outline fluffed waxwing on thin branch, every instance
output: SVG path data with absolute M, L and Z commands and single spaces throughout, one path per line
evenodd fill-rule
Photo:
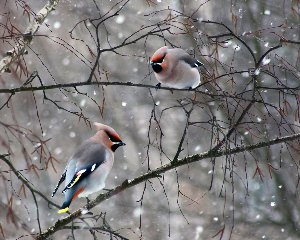
M 197 87 L 200 84 L 201 76 L 197 68 L 204 64 L 192 57 L 185 51 L 179 48 L 174 48 L 170 49 L 166 46 L 165 46 L 158 49 L 151 58 L 150 63 L 154 71 L 155 77 L 159 82 L 158 86 L 159 88 L 161 83 L 168 87 L 182 89 L 188 89 Z
M 119 147 L 125 145 L 116 131 L 112 128 L 106 125 L 99 123 L 93 123 L 97 130 L 96 134 L 81 144 L 69 161 L 55 189 L 52 194 L 52 198 L 63 181 L 66 180 L 65 187 L 62 192 L 65 194 L 65 200 L 58 213 L 62 213 L 67 212 L 72 201 L 77 197 L 86 197 L 95 192 L 102 190 L 105 186 L 105 181 L 114 163 L 114 151 Z

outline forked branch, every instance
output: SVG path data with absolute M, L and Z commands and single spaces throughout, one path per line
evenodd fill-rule
M 173 161 L 160 167 L 148 172 L 145 174 L 135 178 L 132 180 L 126 180 L 120 185 L 116 187 L 110 191 L 106 193 L 98 195 L 97 198 L 86 205 L 83 208 L 79 209 L 68 216 L 57 221 L 54 225 L 50 227 L 40 234 L 36 236 L 36 239 L 39 240 L 45 239 L 52 235 L 74 220 L 82 216 L 82 210 L 85 209 L 89 210 L 95 207 L 95 206 L 117 194 L 127 189 L 137 185 L 150 179 L 155 178 L 161 174 L 178 167 L 205 159 L 214 157 L 218 157 L 240 153 L 274 145 L 277 144 L 284 143 L 298 139 L 300 139 L 300 133 L 296 134 L 283 137 L 277 138 L 269 141 L 261 142 L 252 145 L 244 146 L 240 146 L 235 148 L 223 150 L 210 151 L 186 157 L 177 161 Z

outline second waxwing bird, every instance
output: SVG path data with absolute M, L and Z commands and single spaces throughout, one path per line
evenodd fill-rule
M 125 145 L 116 131 L 112 128 L 106 125 L 99 123 L 93 123 L 97 130 L 96 134 L 81 144 L 69 161 L 55 189 L 52 194 L 52 198 L 62 182 L 66 180 L 63 192 L 65 195 L 65 200 L 58 213 L 62 213 L 67 212 L 72 201 L 77 197 L 86 197 L 95 192 L 102 190 L 105 186 L 105 181 L 114 163 L 114 151 L 119 147 Z
M 154 71 L 155 77 L 159 82 L 158 86 L 159 88 L 161 83 L 168 87 L 181 89 L 185 89 L 196 88 L 200 84 L 201 76 L 197 68 L 203 65 L 200 61 L 190 56 L 187 52 L 180 48 L 174 48 L 170 49 L 166 46 L 165 46 L 158 49 L 151 58 L 150 63 Z

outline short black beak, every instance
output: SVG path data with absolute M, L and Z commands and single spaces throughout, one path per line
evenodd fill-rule
M 123 142 L 118 142 L 118 145 L 120 146 L 124 146 L 127 145 Z

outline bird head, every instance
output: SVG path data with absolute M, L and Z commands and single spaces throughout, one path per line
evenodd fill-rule
M 114 152 L 118 147 L 126 145 L 121 139 L 118 133 L 112 128 L 106 125 L 100 123 L 94 122 L 94 127 L 95 125 L 97 132 L 98 130 L 97 135 L 99 132 L 99 137 L 101 141 L 104 141 L 107 146 Z
M 165 64 L 165 57 L 167 53 L 168 47 L 164 46 L 157 50 L 153 55 L 150 60 L 150 63 L 154 71 L 154 72 L 159 73 L 164 70 Z

